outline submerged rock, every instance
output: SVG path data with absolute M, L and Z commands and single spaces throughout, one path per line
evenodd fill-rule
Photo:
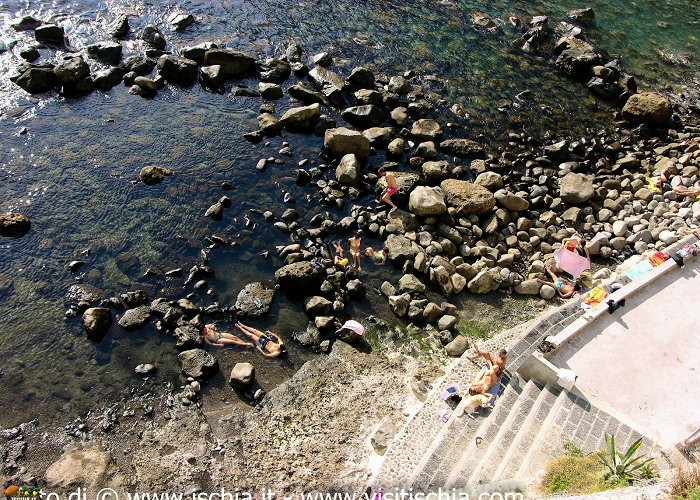
M 54 24 L 44 24 L 36 28 L 34 32 L 36 41 L 42 43 L 46 43 L 58 45 L 63 45 L 65 33 L 63 28 Z
M 635 124 L 644 123 L 657 126 L 663 125 L 670 119 L 673 112 L 671 102 L 664 96 L 650 92 L 641 92 L 630 97 L 623 108 L 622 113 L 626 119 Z
M 145 326 L 148 322 L 150 318 L 150 306 L 140 306 L 135 308 L 127 310 L 119 320 L 118 325 L 126 330 L 131 331 L 139 329 Z
M 208 378 L 216 374 L 219 368 L 218 361 L 210 354 L 205 350 L 197 348 L 181 352 L 178 356 L 178 358 L 183 374 L 195 378 Z
M 173 171 L 170 169 L 157 166 L 144 166 L 141 170 L 139 175 L 140 179 L 144 184 L 151 185 L 157 184 L 163 181 L 165 177 L 173 174 Z
M 98 342 L 102 340 L 107 333 L 112 323 L 112 316 L 109 309 L 102 307 L 97 307 L 95 308 L 89 308 L 84 312 L 82 317 L 87 336 L 92 340 Z
M 167 55 L 162 55 L 158 61 L 157 65 L 159 73 L 168 81 L 176 84 L 186 86 L 191 85 L 196 81 L 198 73 L 198 67 L 196 62 L 182 57 Z
M 326 275 L 324 267 L 315 265 L 310 262 L 303 261 L 286 265 L 276 271 L 275 276 L 277 282 L 283 290 L 299 295 L 306 295 L 309 291 L 317 290 Z

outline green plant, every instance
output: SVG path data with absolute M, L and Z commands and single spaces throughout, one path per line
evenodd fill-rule
M 700 500 L 700 465 L 695 464 L 691 466 L 680 466 L 675 469 L 671 482 L 671 493 L 673 498 L 687 500 Z
M 614 435 L 605 434 L 606 448 L 600 455 L 600 461 L 606 470 L 605 479 L 616 483 L 619 481 L 630 484 L 639 479 L 642 469 L 653 462 L 653 458 L 644 459 L 644 455 L 636 456 L 637 452 L 642 444 L 642 438 L 637 439 L 628 449 L 623 455 L 617 449 Z
M 596 455 L 572 454 L 568 453 L 547 463 L 545 475 L 543 479 L 542 488 L 546 494 L 567 493 L 565 494 L 591 494 L 609 489 L 603 478 L 604 470 L 600 464 Z
M 487 321 L 469 321 L 463 320 L 458 322 L 456 328 L 462 335 L 472 340 L 486 340 L 490 338 L 504 326 L 496 321 L 489 320 Z
M 564 449 L 567 455 L 581 457 L 585 456 L 584 455 L 583 451 L 581 448 L 570 442 L 566 442 L 564 446 Z

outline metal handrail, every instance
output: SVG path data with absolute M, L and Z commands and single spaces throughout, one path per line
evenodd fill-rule
M 695 444 L 700 441 L 700 428 L 698 428 L 683 441 L 683 445 L 686 447 L 691 446 Z

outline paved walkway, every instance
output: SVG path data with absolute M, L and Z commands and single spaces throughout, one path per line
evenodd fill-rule
M 698 332 L 700 320 L 700 259 L 693 259 L 682 269 L 666 274 L 647 287 L 627 299 L 626 306 L 613 315 L 602 317 L 560 349 L 550 360 L 557 366 L 570 368 L 578 374 L 577 387 L 586 394 L 627 416 L 652 436 L 656 437 L 662 446 L 671 446 L 685 438 L 700 426 L 700 336 Z

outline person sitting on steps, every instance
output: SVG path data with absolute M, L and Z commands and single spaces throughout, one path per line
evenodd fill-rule
M 242 333 L 252 339 L 257 350 L 267 358 L 272 358 L 277 357 L 286 352 L 286 347 L 280 337 L 276 334 L 270 331 L 262 332 L 256 329 L 243 324 L 238 321 L 235 325 Z
M 236 345 L 246 347 L 252 347 L 254 344 L 244 341 L 229 333 L 225 332 L 218 332 L 214 324 L 206 324 L 202 329 L 201 333 L 204 341 L 206 344 L 217 347 L 224 347 L 227 345 Z

